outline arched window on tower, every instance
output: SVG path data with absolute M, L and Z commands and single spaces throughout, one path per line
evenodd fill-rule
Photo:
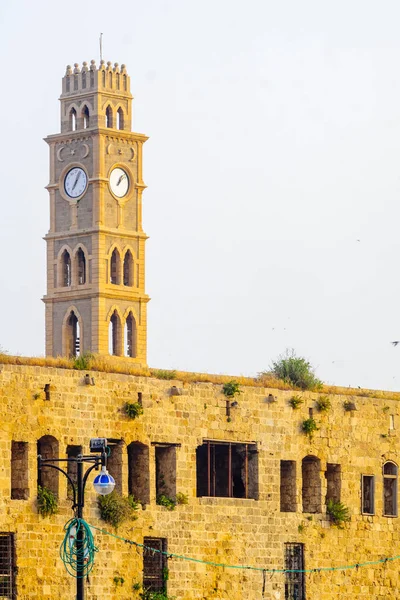
M 89 110 L 87 106 L 85 105 L 82 111 L 83 127 L 85 129 L 89 127 L 89 121 L 90 123 L 89 116 Z
M 136 349 L 136 341 L 137 337 L 136 322 L 132 312 L 130 312 L 126 320 L 125 327 L 124 336 L 125 356 L 135 358 L 137 354 Z
M 398 512 L 397 507 L 397 479 L 398 469 L 395 463 L 391 462 L 386 462 L 383 467 L 383 476 L 384 498 L 384 503 L 383 514 L 386 516 L 397 516 Z
M 86 71 L 82 71 L 82 87 L 83 89 L 86 88 Z
M 62 285 L 63 287 L 67 287 L 71 286 L 71 260 L 69 252 L 65 249 L 64 251 L 61 258 L 62 276 Z
M 70 112 L 70 128 L 72 131 L 76 131 L 77 117 L 76 111 L 73 107 Z
M 124 258 L 123 271 L 123 285 L 132 287 L 134 283 L 133 278 L 133 273 L 134 269 L 133 268 L 134 266 L 132 253 L 128 250 L 125 254 Z
M 71 312 L 66 323 L 66 328 L 65 332 L 66 340 L 66 352 L 67 356 L 71 356 L 75 357 L 80 355 L 80 330 L 79 321 L 73 310 Z
M 109 354 L 116 356 L 120 355 L 121 339 L 121 321 L 119 316 L 116 310 L 115 310 L 112 315 L 110 319 L 109 330 Z
M 102 72 L 102 84 L 104 88 L 106 85 L 106 74 L 104 70 Z
M 112 88 L 112 72 L 109 72 L 109 87 Z
M 118 91 L 120 88 L 120 74 L 118 73 L 116 73 L 116 87 Z
M 119 285 L 120 283 L 119 272 L 120 274 L 120 256 L 118 250 L 115 248 L 111 256 L 110 265 L 110 283 L 112 284 Z
M 79 248 L 76 255 L 76 262 L 78 278 L 78 285 L 82 285 L 86 283 L 86 262 L 85 255 L 82 249 L 83 248 Z
M 117 110 L 116 119 L 116 128 L 120 130 L 123 130 L 124 128 L 124 114 L 122 108 L 120 108 Z
M 113 126 L 113 116 L 111 107 L 108 105 L 106 109 L 106 127 L 108 128 L 112 128 Z
M 68 75 L 66 78 L 66 92 L 70 92 L 70 78 Z

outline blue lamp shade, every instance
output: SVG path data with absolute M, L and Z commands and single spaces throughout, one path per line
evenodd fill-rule
M 101 495 L 105 495 L 109 494 L 114 490 L 115 486 L 115 481 L 113 477 L 109 474 L 105 466 L 102 467 L 100 474 L 96 476 L 93 482 L 94 487 L 96 492 Z

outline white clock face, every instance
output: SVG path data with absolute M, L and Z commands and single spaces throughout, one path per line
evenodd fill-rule
M 80 196 L 85 192 L 87 185 L 87 176 L 85 172 L 82 168 L 76 167 L 73 168 L 66 174 L 64 182 L 64 188 L 67 195 L 72 198 L 76 198 Z
M 110 177 L 110 184 L 111 190 L 116 197 L 120 198 L 124 197 L 128 193 L 129 187 L 129 178 L 127 174 L 122 168 L 116 168 L 111 171 Z

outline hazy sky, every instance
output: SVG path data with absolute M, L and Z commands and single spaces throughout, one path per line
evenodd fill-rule
M 61 2 L 57 0 L 11 0 L 0 4 L 0 48 L 2 59 L 1 107 L 1 309 L 0 345 L 10 352 L 31 355 L 44 354 L 45 244 L 42 238 L 49 228 L 48 184 L 48 148 L 41 138 L 59 131 L 59 96 L 66 65 L 99 58 L 98 36 L 104 32 L 104 59 L 127 64 L 134 96 L 134 130 L 151 136 L 144 149 L 144 228 L 151 238 L 147 241 L 146 290 L 149 295 L 148 358 L 150 366 L 195 371 L 256 375 L 289 346 L 310 360 L 322 380 L 335 384 L 400 390 L 400 345 L 395 348 L 389 342 L 400 339 L 399 299 L 400 217 L 400 6 L 399 1 L 327 0 L 201 0 L 141 0 Z

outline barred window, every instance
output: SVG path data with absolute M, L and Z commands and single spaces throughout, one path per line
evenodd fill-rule
M 303 544 L 293 543 L 285 543 L 285 600 L 305 600 L 305 573 L 300 571 L 304 569 L 304 548 Z
M 163 554 L 167 552 L 167 540 L 164 538 L 158 538 L 144 537 L 143 562 L 143 588 L 145 592 L 162 592 L 166 593 L 167 573 L 167 554 Z
M 11 533 L 0 533 L 0 598 L 3 600 L 12 600 L 16 597 L 16 593 L 14 577 L 15 569 L 14 542 L 14 535 Z

